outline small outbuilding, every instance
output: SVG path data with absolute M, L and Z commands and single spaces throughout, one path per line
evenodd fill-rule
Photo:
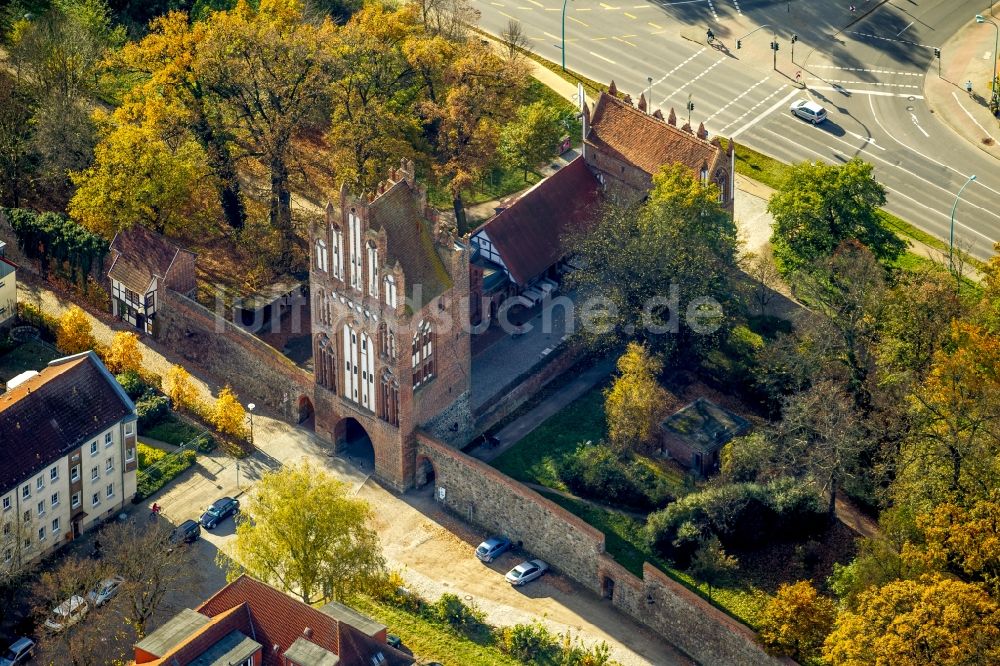
M 704 476 L 714 473 L 719 467 L 719 452 L 724 445 L 732 439 L 747 432 L 750 428 L 750 422 L 703 398 L 697 399 L 665 419 L 660 425 L 661 447 L 662 454 L 673 458 L 682 465 Z

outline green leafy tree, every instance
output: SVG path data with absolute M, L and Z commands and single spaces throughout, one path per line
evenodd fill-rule
M 562 133 L 559 111 L 542 100 L 518 108 L 514 118 L 502 128 L 500 136 L 499 153 L 504 164 L 509 167 L 523 169 L 525 182 L 530 170 L 552 155 Z
M 715 535 L 707 538 L 695 552 L 688 569 L 693 576 L 707 585 L 709 597 L 711 600 L 713 588 L 726 583 L 739 566 L 738 560 L 725 552 L 719 539 Z
M 572 274 L 569 282 L 579 289 L 579 301 L 586 309 L 582 317 L 584 340 L 595 346 L 612 346 L 624 340 L 637 340 L 668 360 L 694 364 L 702 354 L 718 345 L 736 311 L 737 235 L 733 219 L 719 201 L 715 184 L 704 184 L 685 167 L 678 165 L 665 167 L 654 176 L 652 190 L 646 202 L 637 207 L 607 206 L 592 229 L 570 240 L 585 268 Z
M 367 589 L 384 574 L 385 565 L 377 535 L 370 525 L 372 511 L 368 504 L 349 495 L 347 486 L 307 462 L 264 474 L 240 510 L 248 517 L 238 525 L 229 560 L 223 559 L 229 567 L 229 577 L 234 578 L 244 572 L 296 595 L 305 603 L 314 604 L 327 599 L 342 600 L 348 595 Z
M 806 162 L 793 166 L 787 179 L 769 201 L 768 210 L 775 222 L 771 241 L 779 267 L 786 273 L 808 268 L 815 262 L 830 256 L 844 240 L 856 240 L 867 247 L 879 261 L 890 262 L 902 254 L 906 245 L 885 224 L 877 211 L 886 201 L 884 187 L 874 179 L 872 165 L 855 158 L 844 164 L 832 166 L 819 162 Z
M 662 363 L 650 355 L 646 348 L 636 343 L 630 343 L 617 364 L 619 375 L 605 392 L 605 408 L 608 424 L 608 435 L 612 444 L 620 451 L 648 446 L 654 443 L 659 423 L 664 415 L 668 402 L 668 394 L 658 383 L 658 376 L 662 369 Z

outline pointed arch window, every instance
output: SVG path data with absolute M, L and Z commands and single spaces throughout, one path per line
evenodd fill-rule
M 349 215 L 350 270 L 350 283 L 352 287 L 360 291 L 363 287 L 362 264 L 362 239 L 361 220 L 353 210 Z
M 316 264 L 316 269 L 322 272 L 326 272 L 328 269 L 328 252 L 326 240 L 319 238 L 315 242 Z
M 331 232 L 332 245 L 331 250 L 331 274 L 341 280 L 344 278 L 343 271 L 343 246 L 342 233 L 340 227 L 336 225 L 332 225 Z
M 398 383 L 390 371 L 386 370 L 382 374 L 380 382 L 380 400 L 379 417 L 393 426 L 399 426 L 399 390 Z
M 381 354 L 385 357 L 394 360 L 396 359 L 396 341 L 394 332 L 390 331 L 384 322 L 380 325 L 378 335 Z
M 317 354 L 315 368 L 315 379 L 317 384 L 335 393 L 337 392 L 337 363 L 335 349 L 333 345 L 327 336 L 324 334 L 318 337 L 317 346 Z
M 394 275 L 386 275 L 384 279 L 384 283 L 385 303 L 391 308 L 397 308 L 397 287 Z
M 378 252 L 374 243 L 369 242 L 366 247 L 367 254 L 368 274 L 368 291 L 369 295 L 377 299 L 379 296 L 379 279 Z
M 429 321 L 423 320 L 418 325 L 413 337 L 411 356 L 413 375 L 413 385 L 416 387 L 433 378 L 434 374 L 433 339 L 433 331 Z

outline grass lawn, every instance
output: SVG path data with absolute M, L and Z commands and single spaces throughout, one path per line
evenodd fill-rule
M 464 666 L 516 666 L 519 662 L 504 654 L 497 648 L 476 643 L 420 616 L 368 599 L 363 598 L 352 600 L 351 605 L 359 611 L 372 617 L 387 626 L 389 632 L 400 636 L 404 646 L 410 649 L 417 656 L 424 660 L 435 660 L 445 664 L 460 664 Z
M 138 463 L 137 486 L 137 497 L 145 498 L 153 494 L 171 480 L 180 474 L 196 461 L 196 452 L 189 450 L 182 451 L 168 458 L 169 453 L 144 444 L 140 441 L 137 445 Z
M 515 445 L 491 462 L 494 467 L 511 477 L 523 481 L 536 483 L 561 490 L 569 490 L 558 478 L 556 466 L 557 461 L 573 452 L 579 443 L 589 440 L 596 442 L 605 437 L 607 427 L 603 406 L 603 385 L 598 385 L 562 410 L 551 417 Z
M 35 340 L 20 344 L 4 354 L 0 356 L 0 382 L 5 384 L 8 380 L 25 371 L 32 370 L 39 371 L 46 366 L 48 362 L 62 355 L 54 348 L 39 340 Z
M 682 571 L 673 568 L 667 563 L 654 555 L 643 539 L 643 524 L 629 516 L 550 493 L 541 493 L 606 534 L 606 552 L 628 570 L 641 578 L 643 564 L 646 560 L 704 598 L 708 599 L 707 586 L 699 583 Z M 724 611 L 752 627 L 756 627 L 756 621 L 768 598 L 767 593 L 737 575 L 737 584 L 712 590 L 712 603 Z
M 140 433 L 140 437 L 144 436 L 180 447 L 203 434 L 205 430 L 192 425 L 178 417 L 171 412 L 162 422 Z M 211 446 L 200 446 L 199 450 L 207 452 L 214 448 L 214 437 Z

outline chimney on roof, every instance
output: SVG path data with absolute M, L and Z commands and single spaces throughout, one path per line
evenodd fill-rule
M 647 111 L 647 104 L 646 99 L 644 93 L 641 93 L 638 104 L 638 110 L 645 112 Z
M 616 85 L 612 79 L 608 88 L 608 94 L 614 97 L 617 97 L 618 93 Z
M 669 125 L 676 126 L 677 120 L 675 112 L 672 106 L 671 108 L 668 117 L 667 121 Z
M 279 654 L 280 652 L 280 648 L 279 644 L 275 643 L 272 646 L 272 650 L 274 654 Z
M 305 627 L 303 631 L 303 635 L 306 639 L 310 639 L 311 640 L 313 634 L 313 630 L 309 627 Z
M 697 133 L 698 138 L 705 140 L 708 136 L 708 133 L 705 127 L 703 121 L 699 125 Z

